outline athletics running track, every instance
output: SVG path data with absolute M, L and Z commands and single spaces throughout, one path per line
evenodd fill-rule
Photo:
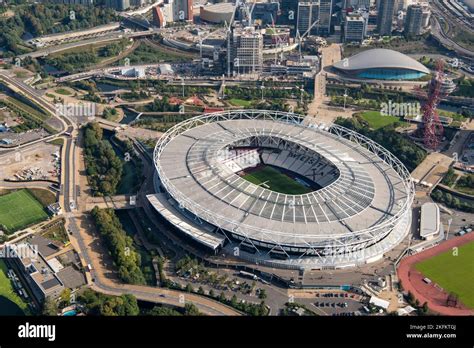
M 420 272 L 415 269 L 415 265 L 421 261 L 432 257 L 436 255 L 474 240 L 474 231 L 461 237 L 455 237 L 436 246 L 420 252 L 414 255 L 405 258 L 401 261 L 397 271 L 398 277 L 401 281 L 405 291 L 411 291 L 420 304 L 427 302 L 430 309 L 443 315 L 474 315 L 474 310 L 468 308 L 461 304 L 456 307 L 448 307 L 447 302 L 448 294 L 435 283 L 427 284 L 423 281 L 424 276 Z

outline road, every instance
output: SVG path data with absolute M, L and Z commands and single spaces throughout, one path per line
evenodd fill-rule
M 213 300 L 200 296 L 183 292 L 159 288 L 116 283 L 108 284 L 103 281 L 103 276 L 94 270 L 96 266 L 89 255 L 90 251 L 86 245 L 75 220 L 77 220 L 69 204 L 70 200 L 77 201 L 76 192 L 76 146 L 77 126 L 69 119 L 65 116 L 60 118 L 65 126 L 62 133 L 66 130 L 71 130 L 72 137 L 66 138 L 66 143 L 63 150 L 62 159 L 62 171 L 61 175 L 62 183 L 62 194 L 64 198 L 63 209 L 66 213 L 67 226 L 71 231 L 74 238 L 77 242 L 79 248 L 78 253 L 86 264 L 94 264 L 91 275 L 94 280 L 92 288 L 97 291 L 113 295 L 119 295 L 125 293 L 133 294 L 138 299 L 152 302 L 183 307 L 185 302 L 190 302 L 196 305 L 202 313 L 210 315 L 240 315 L 241 313 L 225 305 Z M 21 82 L 14 80 L 7 75 L 0 72 L 0 77 L 9 84 L 16 88 L 28 97 L 55 115 L 55 108 L 42 98 L 41 94 L 37 91 Z
M 65 205 L 67 223 L 66 224 L 71 234 L 71 240 L 76 247 L 84 266 L 89 264 L 92 265 L 92 269 L 88 275 L 88 282 L 93 290 L 112 295 L 120 295 L 126 293 L 134 295 L 137 299 L 157 303 L 183 307 L 185 303 L 193 303 L 203 313 L 209 315 L 241 315 L 241 313 L 223 304 L 205 297 L 174 290 L 148 286 L 122 284 L 112 280 L 106 275 L 111 272 L 103 266 L 98 260 L 104 255 L 99 254 L 97 250 L 92 250 L 94 241 L 99 242 L 89 229 L 82 228 L 78 225 L 78 221 L 83 221 L 87 217 L 80 211 L 72 210 L 68 204 Z M 76 147 L 78 141 L 80 144 L 80 139 L 70 139 L 65 150 L 69 157 L 65 157 L 64 194 L 65 203 L 72 199 L 77 203 L 76 190 L 75 188 L 81 174 L 81 169 L 76 164 L 80 159 L 79 153 L 80 148 Z M 70 196 L 71 187 L 73 192 Z M 73 133 L 74 138 L 77 133 Z
M 153 29 L 151 30 L 128 33 L 115 33 L 98 38 L 93 38 L 70 43 L 62 44 L 42 49 L 32 52 L 23 54 L 18 56 L 18 58 L 23 59 L 27 57 L 36 58 L 48 56 L 48 55 L 71 49 L 89 45 L 96 45 L 102 43 L 104 43 L 121 40 L 124 38 L 128 39 L 133 38 L 149 36 L 155 35 L 159 33 L 161 29 Z
M 458 44 L 454 41 L 445 33 L 439 19 L 443 19 L 448 25 L 453 26 L 460 26 L 461 24 L 452 20 L 447 12 L 437 0 L 431 3 L 431 8 L 434 14 L 430 17 L 432 25 L 431 28 L 431 33 L 440 43 L 457 52 L 458 54 L 472 58 L 474 58 L 474 52 L 463 47 Z
M 237 315 L 241 314 L 227 306 L 206 298 L 184 292 L 148 286 L 124 284 L 120 284 L 115 282 L 106 276 L 107 272 L 101 264 L 97 262 L 97 258 L 91 256 L 91 245 L 93 242 L 90 235 L 86 237 L 83 232 L 76 223 L 77 215 L 69 214 L 68 219 L 68 227 L 78 245 L 80 252 L 81 259 L 88 264 L 92 265 L 92 268 L 88 275 L 92 282 L 91 288 L 102 293 L 118 296 L 124 294 L 131 294 L 140 300 L 180 307 L 184 307 L 185 303 L 193 303 L 203 313 L 209 315 Z M 88 242 L 85 238 L 89 238 Z
M 23 144 L 11 149 L 0 151 L 0 154 L 7 153 L 22 148 L 34 146 L 35 144 L 56 139 L 67 132 L 72 132 L 73 128 L 72 122 L 64 116 L 58 116 L 57 113 L 56 107 L 45 100 L 39 92 L 30 86 L 8 75 L 8 71 L 0 69 L 0 80 L 15 92 L 25 96 L 26 98 L 30 99 L 51 114 L 51 117 L 57 118 L 61 123 L 61 128 L 58 133 Z

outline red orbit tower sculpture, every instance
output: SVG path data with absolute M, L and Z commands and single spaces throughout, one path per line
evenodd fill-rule
M 431 149 L 435 150 L 438 146 L 443 133 L 443 127 L 439 119 L 439 116 L 437 112 L 437 107 L 443 93 L 442 90 L 442 84 L 444 76 L 444 61 L 439 59 L 436 63 L 436 67 L 429 85 L 428 84 L 427 98 L 422 107 L 423 117 L 423 137 L 425 146 Z

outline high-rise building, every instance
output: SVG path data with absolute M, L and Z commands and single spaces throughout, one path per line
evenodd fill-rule
M 174 0 L 165 0 L 163 4 L 161 6 L 161 10 L 163 17 L 165 23 L 172 22 L 174 22 L 175 18 L 176 11 L 175 10 L 175 4 Z
M 395 0 L 395 12 L 401 11 L 405 9 L 406 9 L 408 2 L 407 0 Z
M 370 0 L 347 0 L 344 7 L 351 7 L 355 9 L 363 8 L 368 9 L 370 8 Z
M 404 32 L 406 36 L 414 36 L 421 35 L 423 31 L 423 7 L 418 4 L 414 4 L 407 7 L 407 13 L 405 21 Z
M 193 13 L 192 0 L 165 0 L 161 5 L 161 11 L 164 18 L 165 22 L 193 21 Z
M 331 22 L 332 12 L 332 5 L 334 1 L 335 0 L 319 0 L 319 22 L 317 26 L 318 30 L 318 35 L 329 35 L 330 33 Z
M 192 21 L 193 19 L 193 1 L 191 0 L 175 0 L 176 11 L 177 13 L 176 18 L 173 20 L 178 21 Z
M 396 7 L 396 0 L 378 0 L 378 11 L 377 26 L 377 30 L 380 35 L 391 35 L 393 18 Z
M 165 27 L 166 25 L 166 21 L 164 15 L 162 11 L 162 7 L 158 6 L 155 6 L 152 11 L 153 15 L 153 22 L 156 27 L 161 28 Z
M 186 0 L 187 19 L 189 21 L 194 21 L 193 4 L 193 0 Z
M 279 2 L 275 1 L 270 1 L 268 2 L 247 2 L 246 5 L 249 9 L 249 11 L 252 11 L 251 16 L 253 22 L 258 21 L 263 25 L 269 24 L 276 23 L 278 15 L 280 11 L 280 6 Z
M 313 34 L 317 33 L 317 25 L 313 25 L 319 18 L 319 2 L 298 2 L 297 26 L 297 30 L 300 35 L 304 35 L 311 27 L 310 33 Z
M 298 5 L 297 28 L 302 36 L 311 26 L 310 34 L 321 35 L 325 36 L 330 34 L 332 9 L 333 0 L 306 0 L 308 1 L 299 2 Z
M 130 0 L 130 6 L 135 7 L 141 7 L 145 5 L 146 3 L 146 1 L 144 0 Z
M 367 20 L 361 13 L 357 13 L 347 14 L 344 29 L 344 42 L 360 42 L 364 40 L 366 34 Z
M 124 11 L 130 8 L 130 0 L 106 0 L 105 5 L 106 3 L 106 7 L 112 8 L 118 11 Z
M 297 0 L 280 0 L 280 14 L 278 17 L 277 24 L 291 25 L 296 23 L 297 18 L 298 6 L 299 1 Z
M 422 24 L 423 28 L 427 28 L 429 25 L 430 18 L 431 14 L 431 10 L 430 9 L 429 4 L 425 3 L 422 4 L 423 9 Z
M 244 74 L 259 73 L 262 71 L 263 63 L 263 36 L 261 31 L 256 30 L 252 27 L 248 27 L 246 28 L 238 28 L 234 29 L 232 37 L 232 45 L 231 62 L 233 66 L 233 70 L 235 74 Z

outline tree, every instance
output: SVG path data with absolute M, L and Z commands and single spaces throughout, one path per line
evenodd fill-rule
M 136 251 L 133 245 L 133 241 L 130 237 L 126 235 L 118 218 L 115 214 L 114 210 L 110 209 L 100 209 L 96 206 L 91 212 L 92 217 L 93 217 L 99 233 L 104 240 L 118 268 L 118 274 L 121 280 L 127 283 L 134 284 L 145 284 L 145 279 L 143 273 L 140 268 L 141 262 L 140 254 Z
M 234 308 L 238 303 L 238 300 L 236 295 L 234 294 L 231 299 L 231 304 Z
M 58 303 L 53 298 L 48 296 L 45 300 L 43 304 L 42 313 L 42 315 L 47 316 L 57 316 L 58 314 Z
M 197 293 L 201 295 L 205 295 L 203 294 L 205 293 L 203 288 L 202 287 L 201 285 L 198 289 Z
M 173 309 L 167 307 L 155 306 L 154 308 L 146 312 L 145 315 L 154 316 L 179 316 L 182 314 L 177 311 Z
M 84 130 L 84 136 L 85 158 L 86 168 L 91 188 L 96 195 L 111 195 L 115 194 L 118 185 L 122 177 L 123 165 L 122 161 L 117 155 L 109 142 L 103 139 L 103 132 L 98 123 L 89 123 Z
M 212 288 L 209 292 L 209 296 L 214 297 L 215 297 L 215 294 Z
M 186 303 L 185 305 L 184 314 L 186 316 L 196 316 L 201 315 L 201 314 L 198 309 L 194 304 L 190 303 Z
M 427 302 L 424 302 L 422 308 L 423 313 L 427 313 L 429 309 L 428 304 Z
M 71 289 L 67 288 L 65 288 L 61 293 L 60 298 L 60 302 L 67 305 L 70 303 L 71 299 Z
M 225 292 L 221 292 L 218 299 L 219 299 L 220 302 L 226 302 L 226 297 L 224 293 Z
M 186 292 L 193 292 L 193 287 L 188 283 L 185 288 Z
M 268 314 L 267 311 L 268 313 L 268 308 L 266 306 L 265 302 L 263 301 L 262 300 L 259 306 L 259 315 L 263 316 L 264 315 Z
M 264 298 L 265 300 L 267 296 L 266 291 L 265 289 L 260 289 L 258 297 L 263 300 Z
M 140 310 L 138 306 L 137 300 L 133 295 L 127 294 L 119 296 L 112 296 L 98 293 L 90 289 L 87 289 L 79 296 L 78 301 L 83 304 L 88 315 L 117 316 L 135 316 L 139 314 Z

